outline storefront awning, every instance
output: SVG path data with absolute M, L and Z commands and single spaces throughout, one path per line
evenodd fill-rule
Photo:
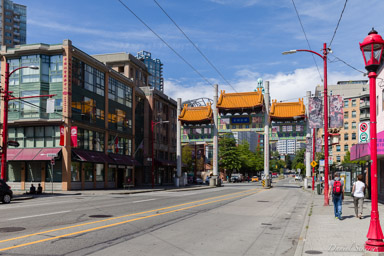
M 34 159 L 39 153 L 42 149 L 40 148 L 23 148 L 20 153 L 12 160 L 15 161 L 27 161 L 34 160 Z
M 7 160 L 10 161 L 14 160 L 14 158 L 23 150 L 21 149 L 7 149 Z
M 54 157 L 46 155 L 49 154 L 54 154 L 58 155 L 61 150 L 61 148 L 43 148 L 45 149 L 41 149 L 41 150 L 36 156 L 33 160 L 36 161 L 48 161 L 52 159 Z
M 176 161 L 172 161 L 159 159 L 155 159 L 155 164 L 156 164 L 164 166 L 176 166 Z
M 111 164 L 115 164 L 114 160 L 102 152 L 90 151 L 83 150 L 77 149 L 72 149 L 72 152 L 81 160 L 79 161 L 98 163 L 104 163 L 106 162 Z
M 123 155 L 117 154 L 109 154 L 109 157 L 113 159 L 116 163 L 116 164 L 121 165 L 127 165 L 132 166 L 133 164 L 133 162 L 130 156 Z

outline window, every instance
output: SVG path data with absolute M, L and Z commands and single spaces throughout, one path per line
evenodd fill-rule
M 352 111 L 352 118 L 356 118 L 356 111 Z
M 39 117 L 40 98 L 30 98 L 22 101 L 20 105 L 21 105 L 21 117 L 24 118 L 34 118 Z M 34 96 L 40 95 L 40 91 L 36 90 L 33 91 L 22 91 L 20 94 L 21 97 Z
M 356 129 L 356 122 L 354 122 L 356 121 L 352 122 L 352 128 L 351 126 L 352 129 Z
M 105 174 L 104 169 L 104 164 L 95 164 L 96 170 L 96 180 L 97 182 L 101 182 L 104 181 Z
M 9 84 L 10 86 L 15 85 L 19 85 L 19 80 L 20 74 L 19 70 L 17 71 L 15 71 L 9 78 Z M 11 72 L 17 68 L 21 67 L 20 66 L 20 60 L 18 59 L 10 59 L 12 60 L 8 60 L 9 66 L 9 68 L 10 72 Z
M 344 136 L 344 140 L 348 140 L 348 136 L 349 137 L 347 132 L 346 134 L 345 132 Z
M 344 122 L 344 129 L 348 129 L 349 125 L 347 121 L 345 124 Z
M 339 152 L 341 151 L 341 149 L 340 145 L 336 145 L 336 151 Z
M 115 181 L 116 169 L 117 168 L 109 168 L 108 171 L 108 182 L 113 182 Z
M 72 182 L 81 181 L 81 167 L 80 169 L 81 165 L 80 162 L 76 162 L 72 161 L 71 166 L 71 180 Z
M 344 113 L 344 118 L 348 118 L 348 111 L 347 111 L 345 112 Z
M 344 147 L 344 151 L 347 152 L 348 150 L 348 144 L 345 144 Z
M 352 140 L 356 140 L 356 133 L 352 133 Z
M 62 55 L 56 55 L 50 57 L 50 81 L 51 83 L 58 82 L 62 82 L 62 74 L 63 66 Z
M 349 107 L 349 101 L 348 100 L 344 100 L 344 106 L 345 108 Z
M 88 182 L 92 182 L 94 181 L 93 170 L 93 164 L 91 163 L 85 162 L 84 164 L 83 162 L 84 172 L 84 181 Z
M 352 99 L 352 107 L 356 107 L 356 99 Z
M 341 156 L 337 156 L 336 158 L 337 162 L 341 162 Z
M 40 69 L 23 68 L 23 69 L 19 70 L 21 71 L 21 83 L 25 83 L 40 82 Z M 22 56 L 21 59 L 21 66 L 35 66 L 40 67 L 40 56 L 38 55 L 32 55 L 28 56 Z

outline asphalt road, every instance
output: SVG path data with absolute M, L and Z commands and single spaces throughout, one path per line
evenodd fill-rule
M 301 232 L 310 195 L 291 179 L 286 179 L 273 184 L 273 189 L 264 190 L 258 183 L 227 184 L 223 187 L 210 189 L 185 191 L 164 191 L 139 194 L 102 194 L 90 196 L 78 195 L 39 198 L 23 201 L 15 201 L 8 205 L 0 205 L 0 255 L 168 255 L 293 255 Z

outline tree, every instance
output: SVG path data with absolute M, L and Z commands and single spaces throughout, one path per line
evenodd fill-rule
M 240 170 L 241 166 L 241 161 L 239 151 L 237 150 L 236 143 L 235 139 L 231 137 L 230 138 L 231 134 L 225 134 L 220 138 L 219 143 L 219 166 L 221 169 L 225 169 L 230 173 L 234 170 Z
M 350 151 L 347 151 L 342 162 L 343 164 L 346 163 L 353 163 L 363 165 L 361 164 L 365 165 L 366 161 L 351 161 L 350 158 Z
M 248 142 L 244 140 L 241 144 L 238 145 L 237 149 L 240 157 L 241 163 L 241 172 L 244 174 L 252 170 L 252 166 L 253 162 L 252 160 L 254 157 L 254 155 L 252 151 L 250 151 Z
M 193 169 L 192 168 L 193 159 L 192 158 L 192 150 L 191 146 L 187 145 L 182 148 L 182 162 L 186 167 L 189 170 Z
M 301 169 L 303 172 L 305 169 L 304 161 L 305 157 L 305 153 L 306 149 L 304 148 L 302 149 L 297 151 L 295 157 L 292 162 L 292 168 L 295 169 Z

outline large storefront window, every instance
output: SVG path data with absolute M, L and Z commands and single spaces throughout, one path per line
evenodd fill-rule
M 62 176 L 61 161 L 56 161 L 55 165 L 53 165 L 53 173 L 52 170 L 52 166 L 50 163 L 46 162 L 46 176 L 45 181 L 47 182 L 51 182 L 52 180 L 52 173 L 53 175 L 53 182 L 62 182 Z
M 96 181 L 100 182 L 104 181 L 105 174 L 104 169 L 104 164 L 95 164 L 96 170 Z
M 108 170 L 108 182 L 114 182 L 115 180 L 116 171 L 116 167 L 109 167 Z
M 26 176 L 26 181 L 29 182 L 41 182 L 41 177 L 42 167 L 41 162 L 27 162 L 26 165 L 26 172 L 25 170 Z
M 81 180 L 81 163 L 79 162 L 72 162 L 71 165 L 71 181 L 76 182 L 82 181 Z
M 109 138 L 108 148 L 108 152 L 125 155 L 131 155 L 132 153 L 132 140 L 127 138 L 122 138 L 115 135 L 110 135 Z
M 88 150 L 90 150 L 102 152 L 104 151 L 104 133 L 93 131 L 88 130 L 80 128 L 78 130 L 78 148 Z
M 63 60 L 62 62 L 63 56 L 61 55 L 55 55 L 50 57 L 50 72 L 49 74 L 51 83 L 62 82 L 62 76 L 63 64 Z
M 7 176 L 7 180 L 11 182 L 21 182 L 21 162 L 8 162 L 7 167 L 8 165 Z
M 89 182 L 93 182 L 94 180 L 93 170 L 94 168 L 93 163 L 83 163 L 84 169 L 84 181 Z

